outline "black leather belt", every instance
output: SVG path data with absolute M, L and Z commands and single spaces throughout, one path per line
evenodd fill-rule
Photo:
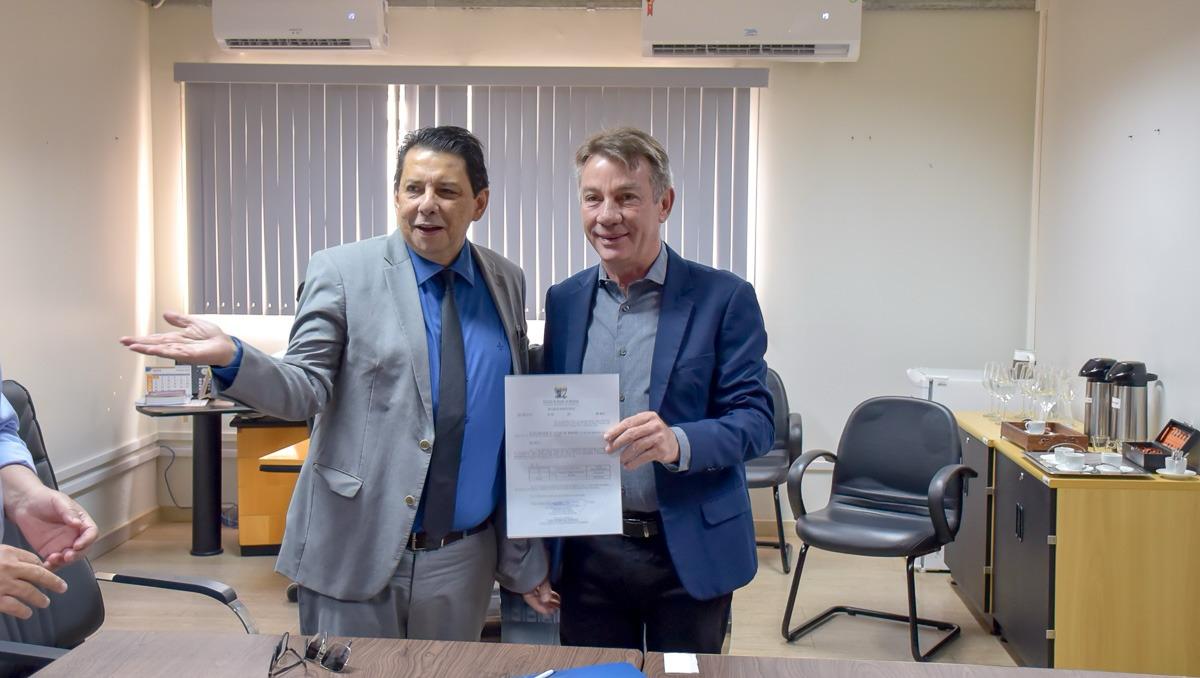
M 489 521 L 485 520 L 484 522 L 470 529 L 448 533 L 441 541 L 430 541 L 424 532 L 410 534 L 406 547 L 409 551 L 430 551 L 438 549 L 469 536 L 482 532 L 489 526 Z
M 628 538 L 644 539 L 656 536 L 661 533 L 661 518 L 658 512 L 651 513 L 631 512 L 626 511 L 623 516 L 623 535 Z

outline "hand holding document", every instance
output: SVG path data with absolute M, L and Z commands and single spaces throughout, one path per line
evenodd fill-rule
M 518 538 L 615 534 L 622 532 L 620 457 L 605 452 L 604 433 L 619 422 L 618 375 L 587 375 L 527 375 L 506 377 L 505 391 L 507 523 L 509 537 Z

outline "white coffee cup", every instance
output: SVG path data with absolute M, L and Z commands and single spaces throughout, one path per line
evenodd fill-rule
M 1058 465 L 1065 470 L 1072 471 L 1083 471 L 1085 456 L 1083 453 L 1068 449 L 1069 450 L 1063 453 L 1063 459 Z M 1058 454 L 1056 450 L 1056 459 Z
M 1042 420 L 1029 420 L 1024 422 L 1024 428 L 1027 433 L 1038 435 L 1044 434 L 1046 429 L 1046 422 Z
M 1067 458 L 1068 453 L 1077 452 L 1072 447 L 1064 445 L 1060 445 L 1053 448 L 1054 458 L 1056 464 L 1061 465 L 1065 463 Z
M 1124 459 L 1120 453 L 1114 452 L 1101 452 L 1101 463 L 1113 466 L 1119 468 L 1123 465 Z

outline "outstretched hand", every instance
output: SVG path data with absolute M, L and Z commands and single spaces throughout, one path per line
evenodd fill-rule
M 169 311 L 162 316 L 168 323 L 182 331 L 159 333 L 138 337 L 125 336 L 119 342 L 133 351 L 147 355 L 165 358 L 184 364 L 210 365 L 220 367 L 229 365 L 236 355 L 236 346 L 231 338 L 216 324 L 205 320 Z

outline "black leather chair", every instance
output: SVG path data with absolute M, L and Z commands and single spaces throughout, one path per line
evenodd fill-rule
M 104 620 L 104 606 L 97 580 L 197 593 L 213 598 L 228 606 L 238 617 L 248 633 L 257 633 L 252 619 L 232 588 L 222 583 L 205 579 L 180 576 L 166 577 L 94 572 L 88 560 L 84 558 L 57 570 L 57 574 L 68 583 L 68 591 L 60 595 L 51 594 L 51 605 L 45 609 L 35 609 L 32 617 L 26 621 L 0 614 L 0 675 L 20 674 L 43 667 L 82 642 L 100 627 Z M 53 469 L 48 458 L 40 426 L 28 391 L 16 381 L 4 380 L 2 387 L 4 396 L 14 408 L 19 420 L 19 435 L 29 449 L 39 476 L 45 485 L 58 489 Z M 16 525 L 5 519 L 3 543 L 32 551 Z
M 796 516 L 796 531 L 802 543 L 781 629 L 789 642 L 815 629 L 838 614 L 870 617 L 908 623 L 913 660 L 924 662 L 960 633 L 958 625 L 917 617 L 913 563 L 918 557 L 935 551 L 954 540 L 960 521 L 962 505 L 962 476 L 975 477 L 975 472 L 961 463 L 961 445 L 954 416 L 945 406 L 931 401 L 904 397 L 878 397 L 863 402 L 849 416 L 835 455 L 827 450 L 810 450 L 792 465 L 788 478 L 789 499 Z M 832 607 L 789 631 L 789 626 L 807 552 L 810 547 L 854 555 L 906 558 L 908 615 L 902 615 L 846 606 Z M 817 511 L 807 513 L 801 494 L 802 477 L 810 464 L 821 457 L 835 462 L 829 505 Z M 919 651 L 918 626 L 932 627 L 947 633 L 926 653 Z
M 773 369 L 767 368 L 767 385 L 774 403 L 775 441 L 769 453 L 745 463 L 747 484 L 750 489 L 769 488 L 773 489 L 778 536 L 778 541 L 757 541 L 758 546 L 776 548 L 781 551 L 782 564 L 785 575 L 790 572 L 791 546 L 785 540 L 779 486 L 786 482 L 789 468 L 801 454 L 803 432 L 801 414 L 790 412 L 785 388 L 779 375 Z

